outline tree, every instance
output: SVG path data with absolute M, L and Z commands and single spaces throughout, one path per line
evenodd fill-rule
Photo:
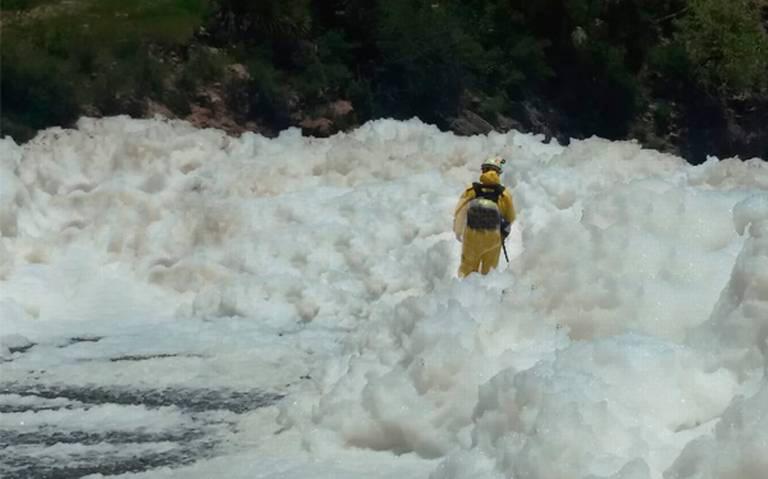
M 677 23 L 679 30 L 675 38 L 687 53 L 697 81 L 710 93 L 716 95 L 754 95 L 764 90 L 767 84 L 766 79 L 768 72 L 768 35 L 762 22 L 761 9 L 765 7 L 765 2 L 752 0 L 689 0 L 687 12 Z

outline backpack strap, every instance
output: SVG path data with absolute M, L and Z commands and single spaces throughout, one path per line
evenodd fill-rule
M 498 203 L 499 198 L 505 190 L 505 186 L 498 184 L 484 184 L 476 182 L 472 184 L 472 189 L 474 190 L 476 198 L 482 198 L 490 200 L 496 203 Z

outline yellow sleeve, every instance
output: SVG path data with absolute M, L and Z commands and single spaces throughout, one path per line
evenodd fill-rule
M 468 204 L 475 196 L 474 189 L 471 187 L 464 191 L 458 202 L 454 212 L 454 217 L 453 230 L 458 240 L 461 241 L 466 224 L 466 213 Z
M 468 202 L 475 198 L 474 188 L 470 187 L 465 190 L 461 196 L 458 202 L 454 212 L 454 217 L 459 214 L 460 210 L 466 206 Z
M 516 216 L 512 197 L 508 189 L 505 188 L 504 192 L 499 200 L 499 208 L 501 213 L 505 220 L 510 223 L 514 222 Z

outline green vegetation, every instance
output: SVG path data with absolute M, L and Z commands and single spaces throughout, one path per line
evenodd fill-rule
M 768 84 L 768 39 L 761 15 L 760 3 L 749 0 L 732 0 L 726 3 L 718 0 L 691 0 L 689 4 L 690 12 L 681 18 L 677 25 L 679 30 L 674 39 L 685 51 L 689 62 L 701 86 L 714 94 L 737 94 L 754 95 L 762 91 Z
M 5 0 L 2 5 L 2 133 L 25 141 L 38 129 L 53 125 L 71 125 L 80 115 L 147 114 L 149 100 L 182 117 L 188 115 L 206 88 L 219 88 L 233 117 L 275 131 L 323 114 L 331 103 L 342 99 L 352 103 L 357 123 L 382 116 L 401 118 L 417 116 L 442 128 L 453 128 L 454 120 L 469 111 L 498 128 L 511 123 L 535 131 L 575 137 L 598 135 L 613 139 L 635 137 L 648 144 L 698 157 L 704 147 L 720 154 L 768 155 L 768 128 L 754 119 L 768 112 L 768 2 L 764 0 L 342 0 Z M 246 77 L 233 78 L 227 67 L 242 64 Z M 751 128 L 760 130 L 736 139 L 729 132 Z M 334 129 L 350 125 L 339 121 Z
M 139 115 L 143 112 L 142 97 L 162 97 L 169 68 L 158 51 L 188 44 L 205 16 L 208 6 L 204 0 L 149 0 L 126 2 L 118 0 L 84 0 L 64 3 L 52 1 L 17 0 L 3 3 L 2 47 L 0 54 L 2 69 L 2 133 L 26 140 L 35 130 L 52 125 L 69 125 L 81 115 L 90 111 L 106 114 L 126 113 Z

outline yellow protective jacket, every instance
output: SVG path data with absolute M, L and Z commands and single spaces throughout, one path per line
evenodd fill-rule
M 454 232 L 458 240 L 462 242 L 462 258 L 458 276 L 464 277 L 472 272 L 480 272 L 484 275 L 497 266 L 501 249 L 501 233 L 497 230 L 475 230 L 466 226 L 466 216 L 469 203 L 476 197 L 474 189 L 471 185 L 462 193 L 454 213 Z M 498 205 L 501 216 L 511 224 L 515 219 L 515 212 L 512 197 L 506 187 L 498 200 Z M 480 183 L 489 185 L 500 184 L 500 179 L 497 171 L 489 170 L 480 176 Z

